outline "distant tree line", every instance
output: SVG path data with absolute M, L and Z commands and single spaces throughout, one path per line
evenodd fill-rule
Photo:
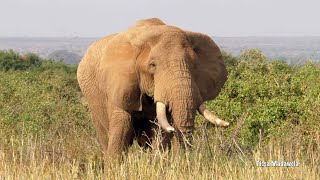
M 72 72 L 76 72 L 76 65 L 67 65 L 62 62 L 64 61 L 56 61 L 53 59 L 45 59 L 41 58 L 36 54 L 32 53 L 22 54 L 16 52 L 12 50 L 0 50 L 0 70 L 7 71 L 13 70 L 14 71 L 18 71 L 18 70 L 22 71 L 27 70 L 35 70 L 56 69 L 63 69 L 71 73 Z

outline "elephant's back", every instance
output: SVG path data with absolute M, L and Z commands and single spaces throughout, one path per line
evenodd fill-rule
M 98 65 L 98 63 L 101 59 L 104 51 L 107 47 L 111 39 L 112 39 L 118 34 L 111 34 L 92 43 L 88 48 L 82 59 L 79 64 L 77 74 L 81 74 L 82 72 L 91 68 L 94 69 L 96 69 Z
M 85 54 L 82 60 L 80 61 L 99 61 L 101 58 L 104 51 L 107 47 L 109 44 L 109 42 L 118 34 L 113 34 L 109 35 L 96 41 L 90 45 Z
M 85 91 L 86 87 L 86 86 L 90 86 L 91 83 L 95 82 L 96 74 L 96 72 L 102 57 L 104 51 L 108 45 L 111 39 L 112 39 L 118 34 L 112 34 L 96 41 L 89 46 L 85 54 L 79 64 L 77 70 L 77 76 L 78 82 L 82 91 Z

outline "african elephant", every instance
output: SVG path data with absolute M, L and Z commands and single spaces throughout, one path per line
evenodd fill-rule
M 148 136 L 154 136 L 150 131 L 151 126 L 148 120 L 154 118 L 170 140 L 173 136 L 173 147 L 177 149 L 185 149 L 183 139 L 191 137 L 194 127 L 194 121 L 197 110 L 207 119 L 218 126 L 227 127 L 229 123 L 218 118 L 208 111 L 203 104 L 205 101 L 214 99 L 219 93 L 227 78 L 227 73 L 220 50 L 210 37 L 204 34 L 182 30 L 176 27 L 167 25 L 157 18 L 139 20 L 135 25 L 123 32 L 110 35 L 95 42 L 89 47 L 78 67 L 77 78 L 82 92 L 86 99 L 92 114 L 92 121 L 104 153 L 106 157 L 118 155 L 130 146 L 135 132 L 140 130 L 149 131 Z M 138 138 L 142 144 L 141 133 Z

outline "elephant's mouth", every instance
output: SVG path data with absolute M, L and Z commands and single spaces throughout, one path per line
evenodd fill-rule
M 154 88 L 152 88 L 152 89 L 146 92 L 145 92 L 147 96 L 153 99 L 154 99 Z
M 166 113 L 166 108 L 165 104 L 161 102 L 157 102 L 156 105 L 156 112 L 159 125 L 162 129 L 169 133 L 174 132 L 175 132 L 175 128 L 170 125 L 167 118 Z M 229 123 L 223 120 L 222 120 L 215 116 L 208 110 L 207 109 L 204 104 L 201 104 L 198 108 L 199 113 L 206 119 L 217 126 L 222 127 L 228 127 L 229 125 Z

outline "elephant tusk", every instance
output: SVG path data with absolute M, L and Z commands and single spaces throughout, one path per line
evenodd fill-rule
M 206 108 L 203 104 L 201 105 L 200 105 L 198 110 L 202 116 L 209 121 L 214 124 L 220 127 L 227 127 L 229 126 L 229 122 L 224 121 L 213 115 L 210 111 L 206 109 Z
M 156 109 L 157 117 L 160 127 L 164 129 L 167 132 L 174 132 L 175 130 L 168 122 L 166 115 L 166 109 L 165 104 L 161 103 L 162 102 L 157 102 L 156 105 Z

